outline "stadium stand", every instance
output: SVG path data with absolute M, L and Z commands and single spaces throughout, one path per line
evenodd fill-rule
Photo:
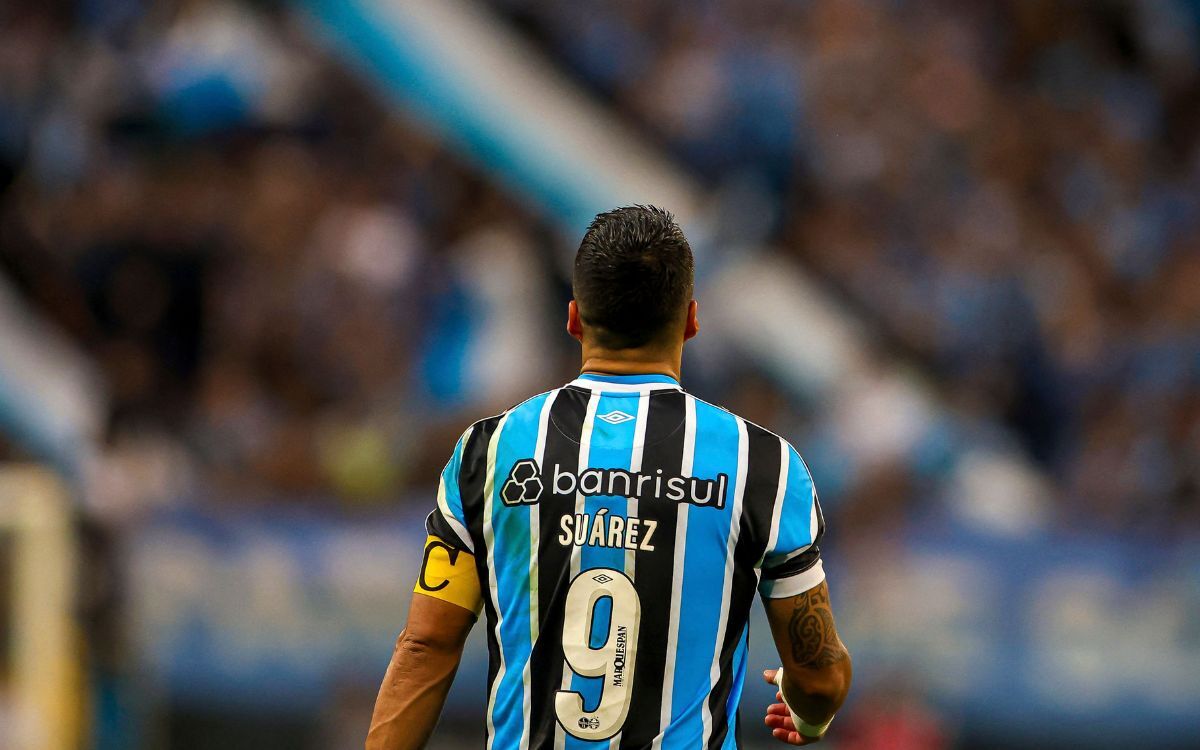
M 830 521 L 831 548 L 845 579 L 846 636 L 864 667 L 864 693 L 850 709 L 847 747 L 864 747 L 887 726 L 909 726 L 912 747 L 997 747 L 1050 727 L 1093 742 L 1118 741 L 1141 720 L 1164 746 L 1198 727 L 1194 619 L 1200 472 L 1200 247 L 1200 11 L 1194 1 L 1125 5 L 766 2 L 643 0 L 602 4 L 496 0 L 483 4 L 443 3 L 512 28 L 500 35 L 575 100 L 619 124 L 603 133 L 644 141 L 703 244 L 708 329 L 688 361 L 687 386 L 789 437 L 810 463 Z M 326 9 L 373 8 L 373 0 L 60 4 L 17 0 L 0 9 L 0 271 L 20 293 L 22 307 L 50 321 L 91 362 L 59 399 L 71 416 L 50 425 L 4 408 L 4 458 L 38 458 L 66 468 L 86 528 L 83 614 L 96 704 L 96 747 L 127 747 L 157 731 L 172 748 L 238 728 L 260 746 L 355 746 L 382 649 L 394 634 L 413 562 L 403 540 L 428 508 L 430 488 L 458 431 L 482 412 L 569 377 L 576 363 L 558 321 L 569 294 L 563 260 L 589 203 L 622 194 L 613 173 L 557 204 L 546 172 L 513 176 L 502 132 L 456 130 L 408 88 L 382 82 L 362 48 L 331 35 Z M 770 327 L 753 335 L 766 310 L 785 310 L 805 345 L 772 349 Z M 1147 592 L 1149 616 L 1106 619 L 1133 592 Z M 1095 728 L 1130 693 L 1139 700 L 1127 726 Z M 270 694 L 264 676 L 283 663 L 296 692 Z M 912 590 L 930 602 L 921 613 L 907 610 L 895 591 Z M 308 715 L 249 721 L 290 701 Z M 451 696 L 458 718 L 477 710 L 468 688 Z M 1031 718 L 1024 730 L 994 715 L 998 707 Z M 481 680 L 477 649 L 459 681 Z M 0 358 L 0 387 L 12 382 L 8 356 Z M 0 407 L 22 402 L 0 389 Z

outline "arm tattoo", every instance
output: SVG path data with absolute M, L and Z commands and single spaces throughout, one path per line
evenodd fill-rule
M 827 586 L 823 583 L 812 590 L 798 597 L 789 624 L 793 659 L 800 666 L 818 669 L 834 664 L 846 658 L 847 653 L 837 634 L 829 600 Z

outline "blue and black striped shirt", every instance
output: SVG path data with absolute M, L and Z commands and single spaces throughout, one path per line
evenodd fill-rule
M 749 612 L 756 589 L 765 597 L 793 597 L 824 580 L 818 547 L 824 524 L 807 466 L 786 440 L 723 409 L 692 397 L 670 377 L 587 375 L 472 426 L 463 435 L 441 477 L 437 509 L 429 518 L 430 532 L 475 556 L 484 602 L 490 658 L 487 719 L 488 750 L 586 748 L 689 750 L 737 747 L 737 709 L 746 669 Z

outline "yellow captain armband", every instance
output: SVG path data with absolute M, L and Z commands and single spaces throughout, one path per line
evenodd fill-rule
M 482 607 L 481 591 L 473 554 L 452 547 L 440 538 L 431 535 L 427 538 L 420 571 L 414 589 L 415 593 L 443 600 L 469 610 L 478 615 Z

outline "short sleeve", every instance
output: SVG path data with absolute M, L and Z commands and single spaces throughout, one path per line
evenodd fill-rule
M 784 598 L 798 595 L 821 583 L 825 575 L 818 545 L 824 532 L 824 520 L 810 473 L 806 465 L 794 448 L 784 443 L 787 463 L 781 482 L 780 496 L 775 505 L 771 534 L 762 562 L 762 573 L 759 589 L 762 596 L 769 598 Z
M 467 526 L 459 485 L 459 479 L 463 452 L 473 429 L 468 429 L 457 442 L 451 457 L 439 477 L 437 496 L 437 507 L 430 514 L 426 523 L 428 533 L 441 539 L 456 548 L 474 554 L 473 544 Z

